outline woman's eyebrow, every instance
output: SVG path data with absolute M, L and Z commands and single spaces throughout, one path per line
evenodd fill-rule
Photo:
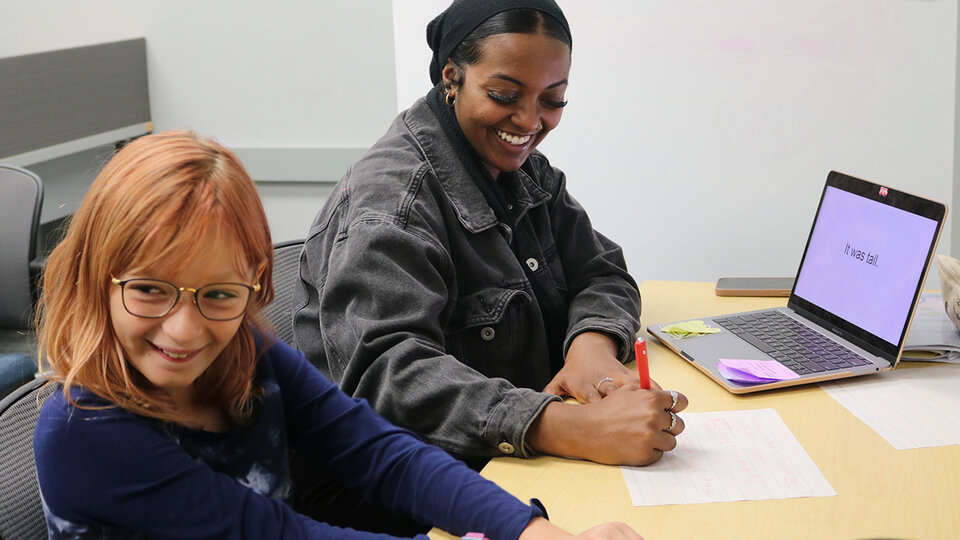
M 493 74 L 490 78 L 494 78 L 508 81 L 521 87 L 525 86 L 522 82 L 514 78 L 504 74 Z M 568 83 L 568 79 L 563 79 L 548 86 L 547 89 L 551 89 Z

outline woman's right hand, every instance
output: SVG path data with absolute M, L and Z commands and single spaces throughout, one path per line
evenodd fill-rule
M 609 391 L 605 398 L 593 403 L 580 405 L 557 402 L 549 403 L 527 431 L 526 442 L 539 452 L 558 456 L 579 458 L 606 464 L 641 466 L 655 462 L 666 452 L 672 450 L 677 444 L 675 437 L 683 431 L 684 423 L 678 415 L 673 422 L 674 416 L 686 407 L 688 402 L 684 395 L 677 392 L 677 401 L 674 406 L 670 391 L 641 389 L 638 384 L 631 383 Z
M 588 540 L 644 540 L 641 536 L 626 524 L 619 522 L 609 522 L 591 528 L 575 536 L 548 521 L 540 516 L 530 521 L 528 525 L 520 535 L 519 540 L 553 540 L 567 538 L 574 538 Z

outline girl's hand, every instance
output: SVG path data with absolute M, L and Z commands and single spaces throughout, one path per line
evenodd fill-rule
M 594 527 L 575 536 L 568 532 L 563 530 L 542 517 L 537 517 L 530 521 L 528 525 L 520 535 L 519 540 L 549 540 L 577 538 L 587 540 L 643 540 L 643 538 L 626 524 L 618 522 L 609 522 Z

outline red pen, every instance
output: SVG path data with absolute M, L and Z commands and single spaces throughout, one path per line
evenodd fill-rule
M 650 382 L 646 343 L 642 337 L 638 337 L 635 343 L 635 353 L 637 368 L 640 380 L 641 388 L 649 390 L 650 388 Z

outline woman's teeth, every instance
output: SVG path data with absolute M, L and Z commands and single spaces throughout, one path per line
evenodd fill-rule
M 530 140 L 531 135 L 519 136 L 512 135 L 501 130 L 497 130 L 497 135 L 502 139 L 514 145 L 520 145 L 524 144 Z

